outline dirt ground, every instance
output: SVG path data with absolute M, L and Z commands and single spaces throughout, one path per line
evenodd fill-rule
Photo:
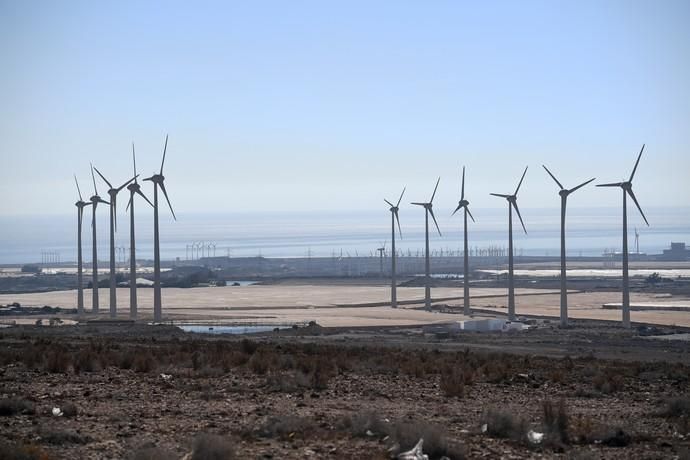
M 420 328 L 310 328 L 258 335 L 248 340 L 237 337 L 188 334 L 167 326 L 124 326 L 17 327 L 0 330 L 0 458 L 181 458 L 193 452 L 193 458 L 389 458 L 397 445 L 406 450 L 424 436 L 425 453 L 435 458 L 684 458 L 690 456 L 690 343 L 658 340 L 644 335 L 677 332 L 677 328 L 649 328 L 627 331 L 596 321 L 576 321 L 572 328 L 562 330 L 549 324 L 521 333 L 464 333 L 449 337 L 424 334 Z M 529 430 L 545 435 L 539 444 L 529 441 Z M 53 416 L 53 408 L 60 408 L 62 415 Z M 18 452 L 28 456 L 10 457 Z
M 441 287 L 431 290 L 434 302 L 450 306 L 453 313 L 426 312 L 419 309 L 423 298 L 423 287 L 398 287 L 398 299 L 405 304 L 403 308 L 393 309 L 389 308 L 390 288 L 384 285 L 353 285 L 331 284 L 325 281 L 317 284 L 281 284 L 234 287 L 208 287 L 188 289 L 169 288 L 163 289 L 164 317 L 170 320 L 218 320 L 222 321 L 279 324 L 314 321 L 326 327 L 351 326 L 386 326 L 423 324 L 464 320 L 463 316 L 458 314 L 462 292 L 459 288 Z M 649 310 L 632 312 L 632 322 L 690 327 L 690 297 L 685 295 L 671 295 L 660 293 L 632 292 L 631 303 L 671 307 L 687 307 L 684 311 Z M 601 308 L 606 303 L 621 303 L 621 293 L 614 291 L 574 291 L 569 294 L 569 316 L 578 319 L 592 319 L 620 321 L 621 310 Z M 518 288 L 516 292 L 516 311 L 518 315 L 533 315 L 558 318 L 560 299 L 558 290 Z M 25 306 L 75 307 L 76 291 L 55 291 L 46 293 L 0 295 L 0 304 L 18 302 Z M 507 305 L 506 290 L 501 288 L 472 288 L 471 293 L 472 307 L 505 315 Z M 141 319 L 150 320 L 152 316 L 153 289 L 139 289 L 139 314 Z M 129 291 L 123 287 L 117 291 L 119 317 L 128 318 Z M 108 314 L 108 289 L 99 289 L 101 318 Z M 86 290 L 84 294 L 87 312 L 91 307 L 91 290 Z

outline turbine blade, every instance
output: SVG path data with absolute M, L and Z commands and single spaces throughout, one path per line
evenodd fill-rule
M 152 175 L 151 177 L 145 178 L 142 180 L 147 181 L 152 181 L 153 177 Z
M 91 173 L 94 187 L 95 193 L 95 195 L 98 195 L 95 178 L 93 171 L 94 168 L 92 164 L 90 162 L 91 166 Z
M 619 182 L 620 183 L 615 183 L 599 184 L 595 185 L 598 187 L 618 187 L 622 186 L 623 183 Z
M 81 224 L 83 220 L 83 207 L 79 207 L 78 209 L 78 213 L 79 223 Z
M 406 189 L 406 187 L 404 187 L 402 192 L 396 205 L 396 207 L 398 207 L 401 201 Z
M 641 156 L 645 147 L 645 145 L 644 143 L 640 151 L 636 162 L 633 170 L 630 177 L 629 182 L 632 182 L 634 176 L 640 160 L 641 158 Z
M 110 205 L 110 202 L 106 201 L 99 197 L 97 201 L 101 203 L 107 204 Z
M 130 200 L 129 198 L 128 203 L 126 207 L 125 212 L 128 212 L 128 210 L 132 202 L 133 198 L 133 194 L 131 194 L 130 196 Z
M 132 146 L 133 162 L 133 166 L 135 181 L 136 183 L 136 178 L 138 175 L 136 171 L 136 162 L 135 151 L 134 142 L 132 142 Z
M 440 181 L 440 176 L 437 181 L 437 183 L 434 189 L 434 191 L 431 198 L 429 203 L 433 203 L 433 200 L 435 196 L 436 191 Z
M 159 184 L 168 204 L 174 219 L 175 221 L 176 219 L 176 217 L 172 207 L 163 182 L 162 182 Z
M 432 208 L 429 208 L 428 210 L 431 215 L 434 222 L 436 226 L 439 236 L 442 236 L 440 229 L 437 222 Z
M 153 203 L 147 198 L 141 190 L 137 190 L 136 193 L 137 193 L 145 199 L 151 206 L 152 207 L 154 207 Z
M 512 204 L 515 209 L 517 213 L 523 228 L 523 231 L 527 234 L 525 226 L 522 218 L 516 201 L 513 201 Z
M 164 165 L 167 148 L 168 139 L 168 135 L 166 133 L 166 136 L 164 150 L 161 166 L 160 173 L 162 176 L 163 172 L 163 167 Z
M 117 192 L 121 191 L 124 188 L 129 184 L 136 179 L 136 176 L 134 176 L 122 185 L 121 186 L 117 188 Z
M 402 239 L 402 235 L 400 223 L 399 218 L 398 211 L 396 211 L 394 212 L 396 220 L 398 225 L 399 233 L 400 238 Z
M 462 207 L 463 206 L 459 204 L 456 208 L 451 215 L 452 216 L 456 214 L 458 210 L 460 210 Z
M 111 189 L 113 188 L 109 181 L 104 177 L 96 167 L 93 167 L 93 168 L 104 181 Z
M 416 202 L 411 202 L 410 204 L 415 205 L 424 206 L 428 203 Z
M 462 178 L 461 193 L 461 200 L 464 200 L 464 193 L 465 175 L 465 166 L 463 166 Z
M 491 195 L 504 198 L 507 198 L 511 195 L 502 194 L 490 193 L 490 195 Z
M 394 205 L 386 199 L 384 199 L 385 202 L 392 207 L 394 207 Z
M 113 195 L 112 198 L 110 209 L 114 224 L 114 230 L 117 231 L 117 223 L 116 202 L 116 195 Z
M 648 227 L 649 225 L 649 224 L 646 217 L 643 212 L 632 190 L 633 189 L 627 189 L 627 191 L 637 207 L 643 218 Z
M 525 175 L 527 171 L 528 167 L 526 165 L 526 167 L 521 178 L 519 183 L 514 194 L 515 195 L 517 195 L 518 192 L 524 179 Z
M 468 207 L 466 205 L 465 209 L 472 220 L 472 221 L 476 223 L 476 222 L 470 211 Z
M 564 187 L 562 185 L 556 178 L 549 170 L 545 165 L 542 165 L 543 167 L 546 171 L 557 184 L 560 188 L 560 189 L 564 189 Z
M 79 196 L 80 200 L 80 201 L 84 201 L 83 200 L 78 183 L 76 176 L 76 173 L 74 176 L 76 186 L 77 186 Z
M 570 193 L 572 193 L 582 187 L 595 180 L 595 178 L 593 178 L 573 188 L 568 191 Z

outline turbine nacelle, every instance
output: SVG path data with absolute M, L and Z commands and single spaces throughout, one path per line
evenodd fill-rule
M 160 185 L 161 184 L 164 182 L 165 178 L 162 174 L 155 174 L 150 177 L 142 180 L 149 181 L 150 181 Z
M 135 193 L 141 190 L 141 186 L 137 182 L 133 182 L 127 186 L 127 188 L 130 192 Z

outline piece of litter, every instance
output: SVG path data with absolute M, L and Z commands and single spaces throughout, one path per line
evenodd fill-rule
M 63 414 L 62 410 L 58 407 L 54 407 L 52 410 L 52 415 L 57 417 L 58 416 L 63 416 Z
M 366 433 L 366 435 L 370 437 L 374 436 L 374 434 L 371 430 L 367 430 Z
M 528 439 L 531 443 L 536 444 L 537 444 L 541 443 L 544 437 L 544 434 L 530 430 L 527 434 Z
M 420 439 L 414 448 L 406 452 L 398 454 L 397 459 L 400 460 L 427 460 L 429 459 L 428 455 L 423 454 L 422 448 L 423 446 L 423 438 Z
M 170 381 L 172 379 L 172 375 L 171 374 L 167 374 L 161 373 L 160 376 L 164 381 Z
M 481 431 L 482 433 L 486 433 L 488 429 L 488 424 L 483 424 L 481 427 Z

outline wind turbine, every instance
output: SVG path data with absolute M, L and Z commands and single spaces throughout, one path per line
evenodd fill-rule
M 628 266 L 628 252 L 627 229 L 627 195 L 629 194 L 638 209 L 646 224 L 650 226 L 632 190 L 632 181 L 642 155 L 645 145 L 643 144 L 632 172 L 629 179 L 625 182 L 602 184 L 598 184 L 597 187 L 620 187 L 623 192 L 623 247 L 622 251 L 623 265 L 622 269 L 623 273 L 622 314 L 622 322 L 624 328 L 630 328 L 630 312 L 629 289 Z
M 94 169 L 91 163 L 91 172 L 95 194 L 90 199 L 92 206 L 92 237 L 93 249 L 92 256 L 93 254 L 92 271 L 92 309 L 93 313 L 98 313 L 99 309 L 98 280 L 98 267 L 97 244 L 96 217 L 96 209 L 98 203 L 110 204 L 98 195 L 94 173 L 93 174 Z
M 464 190 L 465 180 L 465 167 L 463 166 L 461 193 L 461 198 L 456 209 L 455 210 L 452 215 L 454 215 L 458 210 L 463 209 L 464 211 L 464 260 L 463 283 L 463 291 L 464 307 L 463 312 L 466 316 L 471 314 L 470 306 L 469 287 L 469 256 L 467 224 L 468 214 L 474 223 L 475 221 L 468 207 L 469 203 L 465 198 Z
M 110 187 L 108 191 L 110 198 L 110 273 L 110 289 L 109 293 L 110 307 L 110 318 L 116 318 L 117 313 L 116 290 L 117 285 L 116 274 L 115 245 L 115 232 L 117 228 L 116 207 L 116 200 L 117 194 L 131 182 L 136 179 L 133 177 L 119 187 L 115 188 L 95 166 L 93 168 L 105 183 Z
M 78 210 L 78 260 L 77 283 L 77 311 L 80 316 L 84 314 L 83 282 L 82 265 L 82 231 L 83 211 L 84 207 L 88 206 L 92 203 L 84 202 L 81 194 L 76 175 L 74 177 L 79 196 L 79 200 L 75 204 Z
M 386 242 L 384 240 L 381 247 L 377 248 L 376 251 L 379 252 L 380 264 L 380 276 L 383 276 L 383 260 L 385 253 L 385 246 Z
M 386 199 L 383 200 L 390 206 L 391 218 L 391 232 L 392 244 L 391 251 L 392 249 L 391 263 L 391 308 L 397 308 L 396 258 L 397 258 L 395 244 L 395 224 L 397 220 L 399 235 L 402 240 L 401 231 L 398 212 L 399 212 L 399 205 L 405 192 L 406 188 L 404 187 L 397 203 L 394 205 Z
M 560 282 L 561 286 L 560 301 L 560 323 L 561 327 L 566 327 L 568 323 L 567 298 L 566 273 L 566 260 L 565 237 L 565 223 L 567 199 L 569 195 L 584 186 L 595 180 L 595 177 L 571 189 L 565 189 L 562 185 L 545 165 L 542 166 L 556 183 L 560 189 L 559 194 L 561 198 L 561 248 L 560 252 L 561 264 L 561 271 Z
M 507 199 L 508 204 L 509 236 L 509 243 L 508 252 L 509 262 L 508 285 L 508 317 L 509 321 L 515 321 L 514 279 L 513 274 L 513 243 L 512 220 L 512 209 L 514 207 L 522 225 L 525 235 L 527 233 L 517 205 L 517 194 L 526 174 L 528 167 L 526 167 L 520 180 L 515 192 L 511 195 L 491 193 L 491 195 Z
M 176 218 L 164 185 L 163 169 L 167 148 L 168 136 L 166 135 L 165 143 L 160 172 L 144 180 L 153 182 L 154 186 L 154 278 L 154 322 L 160 322 L 162 319 L 162 304 L 160 278 L 160 255 L 159 234 L 158 203 L 158 187 L 163 193 L 171 211 L 173 217 L 176 221 Z
M 430 262 L 429 239 L 429 215 L 430 213 L 440 236 L 442 236 L 433 212 L 433 200 L 441 178 L 439 177 L 430 200 L 429 202 L 412 202 L 413 205 L 423 206 L 425 210 L 425 307 L 430 310 L 431 306 L 430 285 Z
M 130 301 L 130 319 L 137 319 L 137 295 L 136 272 L 136 260 L 135 237 L 134 212 L 134 195 L 138 194 L 146 200 L 152 207 L 154 206 L 150 201 L 143 193 L 137 179 L 135 151 L 133 142 L 132 147 L 134 171 L 134 182 L 130 183 L 127 187 L 130 192 L 130 198 L 126 210 L 129 209 L 130 215 Z

